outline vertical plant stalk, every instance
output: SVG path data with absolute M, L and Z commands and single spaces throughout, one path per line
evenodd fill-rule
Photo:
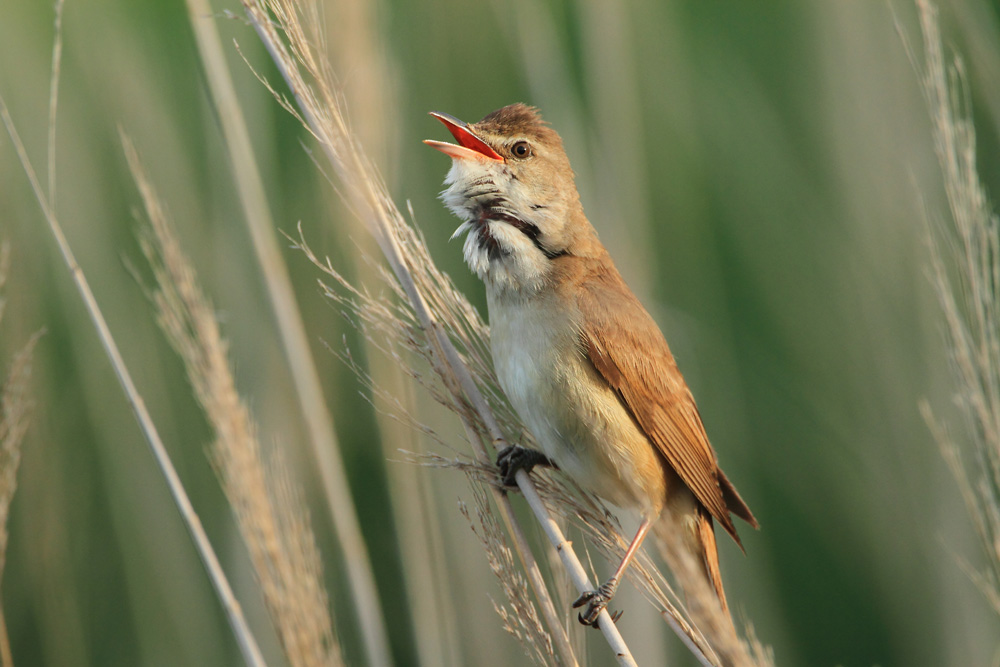
M 324 587 L 321 562 L 307 511 L 277 451 L 271 465 L 265 464 L 254 419 L 236 389 L 228 357 L 228 343 L 222 336 L 212 304 L 199 287 L 195 271 L 181 249 L 175 233 L 130 140 L 122 136 L 126 158 L 144 204 L 150 226 L 140 231 L 140 244 L 155 277 L 156 289 L 150 295 L 157 312 L 158 322 L 183 362 L 194 392 L 217 436 L 211 452 L 223 488 L 233 509 L 269 613 L 290 664 L 296 667 L 336 667 L 343 664 L 329 611 L 329 598 Z
M 990 207 L 989 199 L 978 174 L 976 160 L 976 138 L 961 59 L 957 57 L 947 64 L 943 51 L 936 7 L 928 0 L 917 0 L 923 43 L 923 59 L 918 59 L 901 28 L 897 28 L 920 80 L 932 123 L 932 132 L 950 214 L 950 224 L 931 230 L 932 280 L 943 314 L 952 370 L 958 394 L 958 405 L 967 427 L 967 441 L 960 447 L 933 418 L 929 405 L 920 406 L 955 476 L 989 562 L 989 569 L 972 577 L 1000 616 L 1000 219 Z
M 317 464 L 326 500 L 343 554 L 343 560 L 367 656 L 371 665 L 384 667 L 392 664 L 389 642 L 370 557 L 361 530 L 334 427 L 288 273 L 274 235 L 275 229 L 246 124 L 229 71 L 208 0 L 187 0 L 188 13 L 228 151 L 231 168 L 258 263 L 261 268 L 267 293 L 309 436 L 310 451 Z
M 33 405 L 28 396 L 28 384 L 30 379 L 33 350 L 42 332 L 38 332 L 31 337 L 26 345 L 15 355 L 6 379 L 0 391 L 0 583 L 4 574 L 9 536 L 8 525 L 10 507 L 17 485 L 17 474 L 21 458 L 21 443 L 28 429 L 30 414 Z M 13 657 L 3 607 L 0 603 L 0 667 L 14 667 Z M 9 246 L 6 242 L 0 245 L 0 321 L 2 321 L 4 299 L 3 292 L 9 265 Z
M 40 336 L 41 332 L 35 334 L 15 357 L 7 378 L 0 393 L 0 582 L 4 574 L 9 534 L 7 527 L 10 507 L 17 485 L 16 477 L 21 457 L 21 442 L 27 430 L 32 404 L 27 395 L 33 349 Z M 14 665 L 3 607 L 0 604 L 0 667 L 10 667 Z
M 434 316 L 413 279 L 414 267 L 408 262 L 396 230 L 405 226 L 402 216 L 386 192 L 377 173 L 355 141 L 340 111 L 340 102 L 332 87 L 333 74 L 319 52 L 323 38 L 314 21 L 308 33 L 299 21 L 300 12 L 315 20 L 316 7 L 291 0 L 242 0 L 247 15 L 296 99 L 295 107 L 281 96 L 276 95 L 316 138 L 344 185 L 353 208 L 366 224 L 380 247 L 434 349 L 435 370 L 458 401 L 467 401 L 481 420 L 488 436 L 494 444 L 503 443 L 505 438 L 486 402 L 447 335 Z M 494 500 L 513 538 L 548 626 L 557 642 L 557 652 L 565 664 L 577 664 L 569 641 L 530 549 L 516 523 L 512 506 L 504 493 L 494 489 Z M 546 532 L 581 592 L 594 589 L 571 546 L 542 504 L 528 475 L 521 470 L 517 476 L 518 484 L 542 522 Z M 636 664 L 606 609 L 600 617 L 600 628 L 621 664 Z M 471 424 L 466 424 L 471 443 L 480 460 L 489 460 L 485 447 Z M 301 73 L 300 64 L 307 70 L 310 81 Z
M 455 664 L 459 659 L 458 615 L 454 598 L 456 582 L 444 560 L 434 554 L 442 545 L 442 515 L 436 502 L 442 498 L 428 487 L 429 479 L 418 466 L 394 464 L 401 450 L 414 451 L 424 446 L 414 430 L 386 416 L 382 406 L 375 406 L 376 436 L 387 464 L 384 470 L 398 550 L 405 555 L 402 571 L 417 662 L 426 665 Z M 390 187 L 394 176 L 399 177 L 398 147 L 400 106 L 394 54 L 384 43 L 387 35 L 384 24 L 386 4 L 383 0 L 354 0 L 350 2 L 323 2 L 317 7 L 326 32 L 326 55 L 336 72 L 350 74 L 340 80 L 342 97 L 350 100 L 352 130 L 369 155 L 376 156 Z M 360 286 L 376 284 L 384 267 L 369 258 L 379 253 L 373 237 L 336 192 L 328 189 L 324 198 L 329 204 L 328 214 L 339 223 L 332 228 L 331 242 L 355 249 L 341 255 L 342 264 Z M 375 385 L 385 388 L 394 400 L 402 402 L 409 413 L 417 409 L 417 397 L 405 371 L 399 361 L 373 352 L 371 340 L 361 338 L 367 371 Z
M 62 56 L 62 19 L 65 0 L 57 0 L 55 5 L 54 36 L 52 55 L 49 100 L 48 149 L 47 158 L 48 180 L 48 193 L 49 201 L 55 205 L 56 199 L 56 135 L 59 86 Z
M 10 115 L 4 99 L 0 95 L 0 115 L 34 193 L 37 202 L 60 251 L 112 367 L 166 482 L 226 614 L 246 663 L 254 667 L 263 667 L 265 663 L 260 650 L 197 514 L 194 509 L 154 424 L 131 376 L 83 272 L 77 262 L 60 224 L 45 194 Z

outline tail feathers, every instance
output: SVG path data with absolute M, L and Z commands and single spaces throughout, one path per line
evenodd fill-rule
M 723 611 L 729 613 L 727 600 L 724 591 L 713 522 L 711 516 L 704 507 L 699 507 L 697 521 L 697 537 L 706 574 L 718 597 Z
M 672 508 L 668 506 L 653 527 L 662 555 L 673 570 L 681 585 L 690 604 L 696 602 L 702 595 L 715 593 L 725 617 L 729 618 L 729 610 L 722 579 L 713 519 L 708 510 L 696 502 L 690 502 L 693 506 L 678 503 Z M 690 581 L 692 577 L 702 579 L 696 583 Z

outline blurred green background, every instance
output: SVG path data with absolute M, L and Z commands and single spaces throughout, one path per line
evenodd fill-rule
M 761 522 L 761 531 L 742 530 L 747 556 L 726 540 L 721 555 L 729 599 L 784 665 L 995 665 L 1000 624 L 961 567 L 981 561 L 958 491 L 917 408 L 926 398 L 944 420 L 955 419 L 941 321 L 931 288 L 922 206 L 937 220 L 946 214 L 925 105 L 893 17 L 920 51 L 916 12 L 908 2 L 519 1 L 511 2 L 332 0 L 323 3 L 331 51 L 352 119 L 400 206 L 409 200 L 434 256 L 485 315 L 484 293 L 447 240 L 457 223 L 436 199 L 448 161 L 419 142 L 447 135 L 426 111 L 441 110 L 471 121 L 515 100 L 537 105 L 565 140 L 587 211 L 626 278 L 661 324 L 693 391 L 723 466 Z M 57 212 L 271 663 L 282 662 L 226 503 L 204 453 L 212 436 L 126 262 L 140 263 L 132 211 L 140 202 L 118 143 L 119 124 L 134 138 L 228 335 L 240 389 L 257 415 L 265 443 L 287 450 L 307 491 L 333 597 L 347 590 L 336 541 L 305 446 L 305 434 L 248 236 L 184 3 L 180 0 L 67 0 L 57 140 Z M 0 238 L 11 241 L 13 262 L 0 350 L 3 368 L 32 332 L 45 326 L 34 377 L 35 408 L 12 512 L 3 599 L 17 665 L 237 665 L 241 660 L 214 595 L 39 212 L 6 134 L 0 133 Z M 379 586 L 397 664 L 521 664 L 524 654 L 504 633 L 489 601 L 502 595 L 455 501 L 469 498 L 461 475 L 403 464 L 397 450 L 441 449 L 379 419 L 354 376 L 323 346 L 349 347 L 363 360 L 379 364 L 316 287 L 317 270 L 290 249 L 285 254 L 325 385 Z M 213 6 L 231 66 L 278 227 L 292 233 L 299 221 L 314 248 L 359 282 L 372 279 L 358 253 L 371 245 L 302 148 L 305 133 L 254 77 L 231 42 L 272 82 L 281 79 L 229 0 Z M 37 167 L 44 172 L 53 8 L 46 0 L 0 0 L 0 88 Z M 941 9 L 945 42 L 964 55 L 979 137 L 979 165 L 986 188 L 1000 192 L 1000 4 L 978 0 L 954 0 Z M 622 593 L 622 630 L 641 664 L 691 664 L 654 611 L 631 591 Z M 349 664 L 365 663 L 349 599 L 333 600 L 339 634 Z M 418 414 L 463 449 L 457 423 L 417 398 Z M 612 663 L 607 647 L 589 638 L 592 664 Z

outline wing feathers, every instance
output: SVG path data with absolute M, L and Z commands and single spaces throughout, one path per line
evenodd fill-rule
M 583 320 L 581 328 L 581 345 L 593 365 L 615 391 L 649 438 L 709 513 L 740 543 L 730 516 L 730 511 L 756 527 L 756 520 L 733 486 L 718 467 L 716 456 L 709 442 L 696 406 L 659 328 L 615 272 L 591 275 L 576 292 Z
M 741 518 L 754 528 L 759 528 L 759 524 L 749 508 L 740 496 L 734 485 L 730 482 L 722 470 L 718 468 L 718 473 L 719 481 L 725 503 L 730 512 Z

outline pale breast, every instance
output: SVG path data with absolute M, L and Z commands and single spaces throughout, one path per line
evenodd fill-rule
M 611 389 L 596 372 L 577 345 L 578 328 L 574 309 L 552 297 L 536 296 L 528 300 L 491 297 L 489 303 L 493 358 L 500 384 L 511 403 L 546 455 L 582 487 L 616 504 L 656 512 L 665 497 L 665 477 L 659 456 Z

